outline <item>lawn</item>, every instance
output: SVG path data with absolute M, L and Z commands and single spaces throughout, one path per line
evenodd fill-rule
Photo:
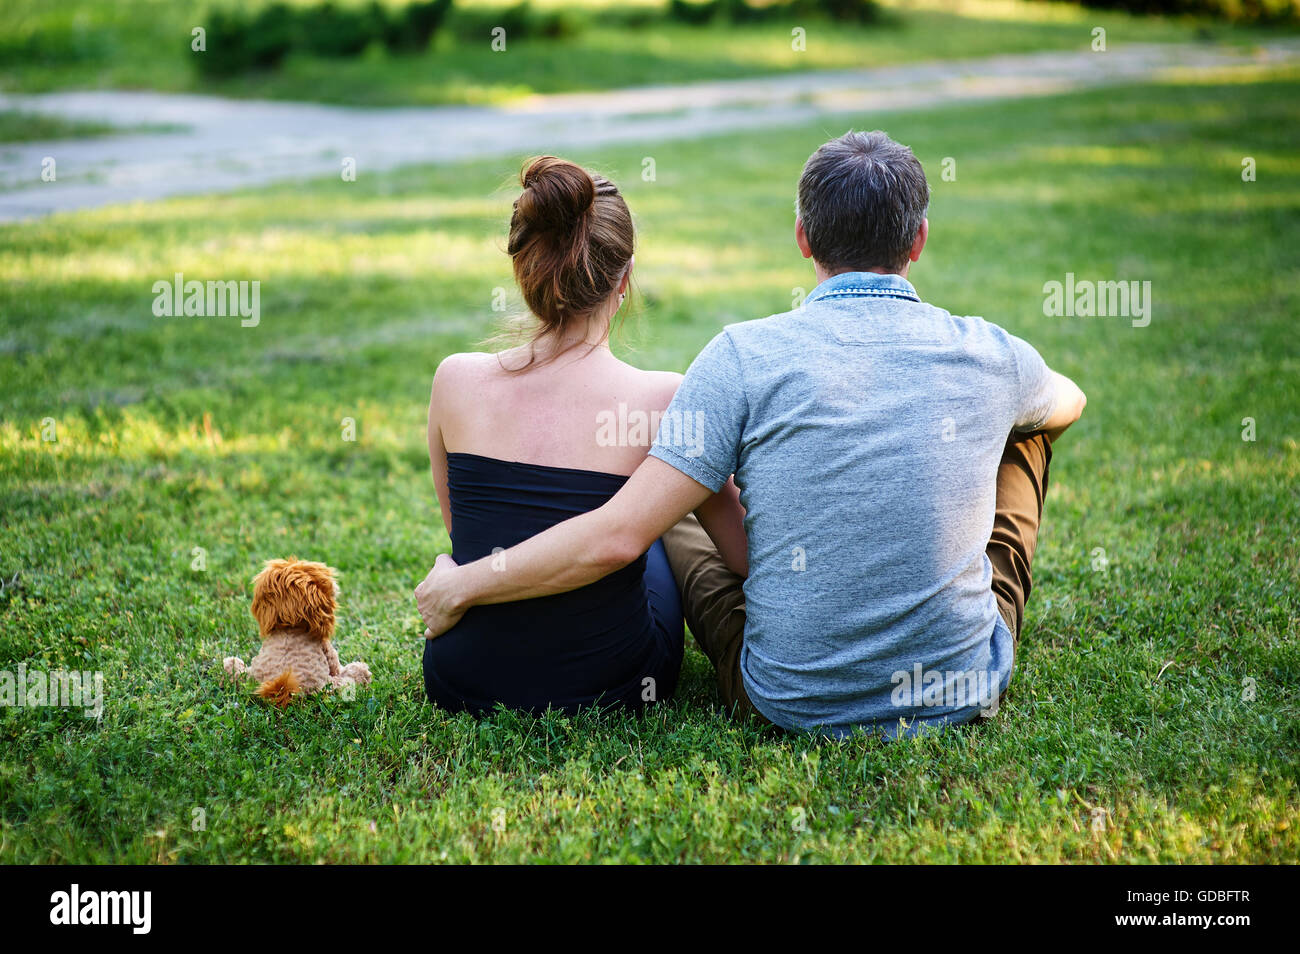
M 67 120 L 52 116 L 32 114 L 19 111 L 0 110 L 0 143 L 97 136 L 115 132 L 113 127 L 98 123 L 79 122 Z
M 492 332 L 494 288 L 513 288 L 502 245 L 515 159 L 75 213 L 0 230 L 0 670 L 101 670 L 106 684 L 102 719 L 69 710 L 0 708 L 0 862 L 631 861 L 1294 862 L 1300 859 L 1300 499 L 1300 358 L 1295 329 L 1300 310 L 1300 72 L 1133 88 L 827 122 L 804 128 L 576 155 L 622 183 L 639 224 L 637 318 L 619 335 L 618 350 L 645 366 L 681 369 L 723 324 L 785 310 L 812 276 L 791 242 L 793 183 L 809 150 L 849 125 L 882 126 L 915 149 L 932 177 L 931 243 L 912 277 L 923 296 L 954 311 L 981 314 L 1026 337 L 1090 395 L 1086 418 L 1059 442 L 1023 642 L 1009 698 L 993 722 L 898 743 L 789 737 L 731 725 L 719 714 L 706 660 L 691 648 L 678 697 L 647 716 L 449 716 L 424 702 L 413 587 L 446 542 L 427 469 L 423 410 L 437 361 Z M 369 661 L 377 680 L 351 700 L 325 696 L 278 713 L 217 679 L 221 656 L 256 652 L 249 580 L 264 559 L 291 554 L 328 561 L 341 571 L 340 655 Z M 152 284 L 180 272 L 187 278 L 260 280 L 262 321 L 154 317 Z M 1153 320 L 1045 317 L 1043 284 L 1076 277 L 1151 281 Z M 640 179 L 644 156 L 656 158 L 657 180 Z M 1242 157 L 1256 161 L 1257 181 L 1242 181 Z M 864 487 L 863 533 L 877 502 Z
M 751 26 L 719 21 L 700 28 L 658 18 L 649 27 L 630 29 L 609 17 L 637 9 L 663 9 L 667 0 L 534 0 L 533 7 L 576 9 L 585 27 L 574 37 L 509 40 L 505 52 L 492 52 L 490 32 L 456 27 L 456 13 L 425 54 L 397 57 L 374 48 L 351 60 L 292 54 L 279 70 L 256 72 L 225 79 L 205 79 L 194 68 L 190 34 L 214 8 L 260 9 L 268 0 L 219 0 L 180 3 L 170 0 L 6 0 L 0 11 L 0 91 L 35 91 L 69 88 L 137 88 L 373 105 L 498 102 L 531 94 L 825 69 L 839 69 L 1055 49 L 1089 49 L 1094 27 L 1106 29 L 1108 46 L 1141 42 L 1208 40 L 1239 44 L 1279 35 L 1281 31 L 1232 26 L 1193 18 L 1136 18 L 1120 12 L 1019 0 L 887 0 L 883 22 L 859 26 L 812 20 L 780 19 Z M 806 30 L 806 50 L 793 50 L 791 30 L 797 25 Z M 509 5 L 458 0 L 459 6 L 480 11 Z
M 0 143 L 10 143 L 96 137 L 131 132 L 161 132 L 172 131 L 176 127 L 165 124 L 146 124 L 129 127 L 112 126 L 103 123 L 71 120 L 52 115 L 31 113 L 15 110 L 0 110 Z

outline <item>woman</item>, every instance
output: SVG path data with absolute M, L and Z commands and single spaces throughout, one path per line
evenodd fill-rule
M 648 443 L 630 446 L 609 440 L 610 429 L 597 426 L 610 414 L 645 420 L 665 409 L 680 383 L 679 374 L 640 370 L 616 358 L 609 349 L 610 322 L 625 299 L 633 264 L 634 231 L 629 210 L 613 182 L 549 155 L 526 163 L 511 219 L 508 247 L 518 285 L 536 323 L 527 343 L 497 354 L 456 354 L 442 361 L 434 377 L 428 419 L 430 460 L 440 506 L 457 564 L 476 560 L 512 546 L 564 520 L 597 507 L 613 496 L 646 455 Z M 566 594 L 471 609 L 453 629 L 425 644 L 424 673 L 429 701 L 448 709 L 481 713 L 499 703 L 518 710 L 541 711 L 549 707 L 571 712 L 590 704 L 638 710 L 673 694 L 683 654 L 683 611 L 661 542 L 641 559 L 594 584 Z

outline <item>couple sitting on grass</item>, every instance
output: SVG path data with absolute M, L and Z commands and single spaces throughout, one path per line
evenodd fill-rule
M 440 556 L 414 594 L 427 629 L 423 670 L 430 701 L 451 710 L 617 707 L 637 711 L 672 697 L 682 660 L 685 623 L 715 669 L 722 703 L 733 717 L 840 736 L 859 728 L 888 736 L 969 721 L 994 710 L 1012 675 L 1055 438 L 1083 411 L 1084 394 L 1025 342 L 982 318 L 956 316 L 923 302 L 906 277 L 927 243 L 929 190 L 922 167 L 911 151 L 879 132 L 851 133 L 823 145 L 808 159 L 799 182 L 795 242 L 815 269 L 818 285 L 794 311 L 726 326 L 681 375 L 635 368 L 612 356 L 609 324 L 624 300 L 633 267 L 633 224 L 616 185 L 560 158 L 542 157 L 525 166 L 508 233 L 514 273 L 538 327 L 529 344 L 496 354 L 459 354 L 443 360 L 433 380 L 428 427 L 431 465 L 453 554 Z M 653 441 L 609 440 L 608 422 L 614 414 L 662 421 Z

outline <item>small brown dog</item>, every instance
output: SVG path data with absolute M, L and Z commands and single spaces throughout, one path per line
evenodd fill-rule
M 341 667 L 337 653 L 330 640 L 335 628 L 335 611 L 338 588 L 334 578 L 334 570 L 323 563 L 300 561 L 292 557 L 287 560 L 270 560 L 253 580 L 254 592 L 251 611 L 259 626 L 263 646 L 248 667 L 237 657 L 225 657 L 224 670 L 235 678 L 247 674 L 261 683 L 256 694 L 282 708 L 300 693 L 349 684 L 367 685 L 372 679 L 368 665 L 359 661 Z

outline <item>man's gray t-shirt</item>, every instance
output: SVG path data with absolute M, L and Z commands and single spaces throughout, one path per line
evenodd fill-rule
M 750 571 L 744 587 L 747 620 L 741 664 L 745 688 L 757 709 L 779 726 L 845 733 L 860 725 L 893 735 L 903 718 L 913 731 L 924 724 L 966 721 L 994 702 L 1011 677 L 1015 642 L 997 610 L 986 551 L 994 520 L 996 473 L 1009 433 L 1040 427 L 1053 411 L 1055 389 L 1051 373 L 1033 346 L 978 317 L 959 317 L 921 302 L 909 282 L 897 275 L 845 273 L 822 282 L 796 311 L 726 327 L 694 360 L 666 414 L 650 453 L 716 492 L 734 473 L 746 514 Z

